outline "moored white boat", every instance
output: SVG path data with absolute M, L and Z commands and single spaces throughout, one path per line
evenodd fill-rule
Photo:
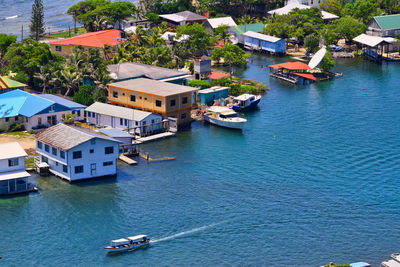
M 246 119 L 238 117 L 237 113 L 233 110 L 226 107 L 214 106 L 212 106 L 212 107 L 208 109 L 206 113 L 204 113 L 204 120 L 212 124 L 217 125 L 223 127 L 234 129 L 242 129 L 244 125 L 247 121 Z
M 150 239 L 145 235 L 138 235 L 136 236 L 135 236 L 124 238 L 113 240 L 111 241 L 111 245 L 109 246 L 105 246 L 104 249 L 108 252 L 120 252 L 124 251 L 133 250 L 149 246 L 150 242 Z

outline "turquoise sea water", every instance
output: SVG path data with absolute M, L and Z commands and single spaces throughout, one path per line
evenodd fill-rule
M 238 75 L 264 81 L 271 87 L 271 91 L 262 99 L 259 110 L 247 115 L 248 123 L 243 133 L 205 125 L 198 122 L 193 123 L 191 131 L 179 133 L 177 137 L 146 145 L 142 149 L 154 157 L 174 156 L 177 160 L 148 164 L 142 160 L 138 166 L 120 165 L 116 179 L 70 185 L 53 177 L 32 179 L 42 189 L 37 194 L 0 200 L 0 265 L 10 266 L 216 266 L 318 266 L 333 261 L 338 263 L 364 261 L 377 265 L 392 253 L 399 251 L 400 190 L 398 180 L 400 176 L 400 95 L 400 65 L 390 64 L 377 65 L 363 60 L 338 60 L 335 71 L 345 74 L 342 78 L 309 86 L 297 87 L 268 77 L 267 69 L 260 67 L 287 59 L 252 55 L 252 61 L 246 70 L 237 70 Z M 112 239 L 144 233 L 157 241 L 149 249 L 107 257 L 102 248 Z

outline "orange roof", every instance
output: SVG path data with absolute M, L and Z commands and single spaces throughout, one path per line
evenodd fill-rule
M 297 70 L 307 70 L 311 69 L 307 64 L 300 62 L 284 62 L 286 63 L 282 63 L 273 65 L 269 65 L 269 67 L 276 69 L 280 69 Z
M 83 34 L 69 38 L 57 41 L 50 43 L 50 45 L 68 45 L 83 46 L 103 48 L 105 44 L 112 46 L 115 46 L 121 42 L 121 39 L 116 39 L 121 37 L 121 32 L 115 28 L 111 30 L 105 30 L 96 32 L 92 32 Z
M 316 81 L 316 79 L 313 74 L 309 73 L 299 73 L 293 72 L 292 74 L 302 77 L 312 80 Z
M 210 78 L 213 80 L 220 79 L 226 77 L 230 76 L 228 75 L 230 74 L 219 72 L 211 72 Z

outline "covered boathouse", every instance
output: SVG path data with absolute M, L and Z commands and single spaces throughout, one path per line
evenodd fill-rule
M 315 76 L 308 71 L 312 69 L 310 66 L 304 63 L 300 62 L 286 62 L 282 63 L 273 65 L 269 65 L 270 73 L 271 76 L 277 78 L 290 82 L 294 84 L 305 85 L 315 82 L 317 80 Z
M 285 54 L 286 52 L 286 43 L 284 39 L 279 38 L 252 31 L 248 31 L 243 34 L 244 38 L 244 44 L 245 48 L 249 49 L 277 54 Z

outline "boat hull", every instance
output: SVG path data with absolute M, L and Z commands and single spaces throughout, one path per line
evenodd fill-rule
M 115 247 L 104 247 L 107 253 L 112 253 L 119 252 L 130 251 L 142 248 L 145 248 L 149 246 L 150 244 L 150 242 L 146 242 L 146 243 L 138 245 L 126 245 Z
M 204 115 L 204 120 L 210 123 L 211 124 L 226 128 L 241 130 L 243 129 L 243 126 L 245 122 L 231 122 L 223 120 L 216 119 L 208 116 L 209 115 Z
M 252 102 L 247 106 L 239 106 L 233 105 L 232 109 L 236 111 L 237 112 L 244 112 L 249 111 L 255 109 L 258 105 L 261 99 L 261 98 L 258 99 Z

